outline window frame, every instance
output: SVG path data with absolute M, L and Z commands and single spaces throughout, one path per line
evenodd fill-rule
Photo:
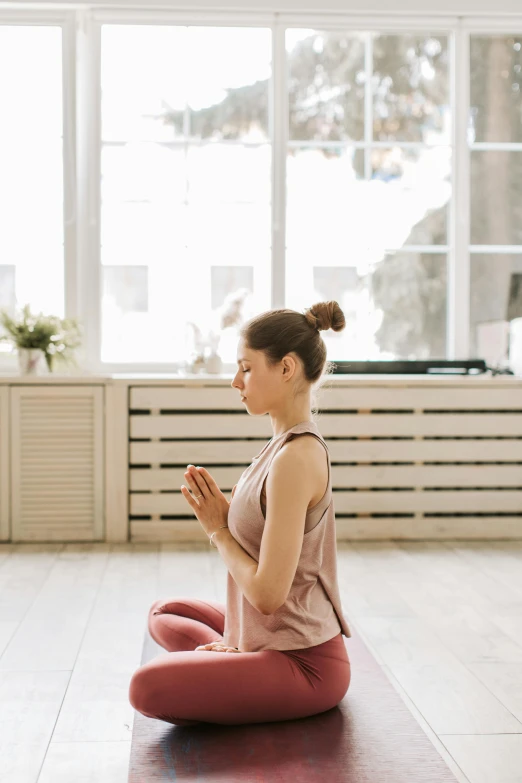
M 470 254 L 478 252 L 522 252 L 522 246 L 470 246 L 470 152 L 477 146 L 468 144 L 466 133 L 468 122 L 470 96 L 469 51 L 471 34 L 522 34 L 522 15 L 497 16 L 367 15 L 353 13 L 221 12 L 98 8 L 63 10 L 0 10 L 0 24 L 58 25 L 62 27 L 63 82 L 65 314 L 82 319 L 85 328 L 84 351 L 84 371 L 104 375 L 134 373 L 172 373 L 181 369 L 174 363 L 109 363 L 101 361 L 100 219 L 101 103 L 100 70 L 102 24 L 171 24 L 217 26 L 249 26 L 268 27 L 272 30 L 273 66 L 269 89 L 272 112 L 270 118 L 270 140 L 272 147 L 272 207 L 271 309 L 285 306 L 285 267 L 286 163 L 288 140 L 288 96 L 284 76 L 286 56 L 285 30 L 289 28 L 308 28 L 351 32 L 363 30 L 394 33 L 431 31 L 447 35 L 450 58 L 450 91 L 452 168 L 447 245 L 422 248 L 447 254 L 448 287 L 447 334 L 447 355 L 449 359 L 469 358 L 470 334 Z M 0 372 L 11 374 L 16 365 L 14 354 L 0 355 Z M 372 111 L 371 94 L 367 91 L 365 144 L 371 127 L 368 123 Z M 235 373 L 235 364 L 224 364 L 223 373 Z M 495 148 L 502 145 L 478 144 L 480 148 Z
M 62 84 L 63 96 L 62 119 L 63 153 L 63 192 L 64 196 L 63 217 L 64 287 L 65 296 L 64 313 L 68 315 L 68 305 L 74 304 L 71 300 L 70 289 L 74 287 L 77 266 L 74 250 L 74 239 L 76 220 L 76 196 L 77 188 L 74 176 L 76 141 L 74 137 L 74 121 L 72 80 L 74 75 L 71 69 L 71 58 L 74 52 L 74 40 L 75 20 L 70 11 L 47 10 L 43 9 L 34 10 L 24 9 L 0 9 L 0 26 L 47 26 L 60 27 L 62 31 Z M 15 351 L 0 353 L 0 375 L 9 375 L 18 374 L 18 363 Z

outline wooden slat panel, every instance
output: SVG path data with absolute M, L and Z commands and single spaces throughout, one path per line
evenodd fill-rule
M 483 465 L 461 466 L 352 466 L 332 465 L 332 485 L 336 488 L 409 487 L 522 487 L 522 466 Z M 185 468 L 130 469 L 130 491 L 179 490 L 181 485 L 186 483 L 184 476 Z M 241 473 L 241 468 L 227 468 L 214 467 L 207 468 L 222 490 L 231 489 Z
M 182 484 L 188 486 L 184 476 L 185 468 L 163 469 L 134 469 L 130 471 L 130 491 L 174 490 L 179 491 Z M 234 485 L 238 481 L 243 469 L 238 467 L 224 468 L 217 467 L 208 469 L 222 491 L 231 490 Z
M 10 538 L 10 461 L 9 457 L 10 439 L 9 414 L 9 389 L 6 387 L 0 387 L 0 541 L 8 541 Z
M 13 415 L 12 454 L 13 540 L 34 540 L 33 530 L 40 525 L 39 540 L 57 540 L 51 537 L 59 526 L 61 540 L 81 540 L 86 523 L 91 524 L 87 540 L 103 539 L 103 473 L 104 469 L 103 418 L 103 387 L 88 386 L 68 387 L 42 387 L 34 385 L 11 388 L 11 403 Z M 61 470 L 72 470 L 76 472 L 74 479 L 62 481 Z
M 424 440 L 333 440 L 326 438 L 332 462 L 495 462 L 522 461 L 522 440 Z M 132 465 L 157 463 L 174 464 L 216 465 L 222 463 L 247 465 L 259 453 L 268 440 L 248 441 L 235 440 L 193 441 L 182 440 L 169 442 L 130 442 L 130 460 Z
M 336 518 L 337 541 L 362 540 L 392 540 L 471 539 L 522 538 L 522 517 L 490 517 L 469 517 L 417 518 L 413 519 L 387 517 L 375 518 Z M 181 520 L 131 520 L 130 525 L 131 538 L 133 542 L 197 542 L 208 543 L 208 538 L 198 521 Z
M 368 409 L 384 410 L 425 409 L 497 410 L 501 409 L 522 410 L 520 390 L 516 388 L 474 388 L 468 379 L 461 380 L 464 387 L 452 388 L 437 385 L 437 379 L 431 378 L 428 386 L 416 387 L 413 380 L 410 386 L 407 381 L 400 385 L 386 386 L 386 379 L 382 379 L 382 386 L 365 386 L 363 382 L 353 381 L 345 386 L 335 381 L 335 386 L 322 388 L 316 396 L 321 409 L 351 410 Z M 237 390 L 223 386 L 208 387 L 201 384 L 194 387 L 131 387 L 130 392 L 130 409 L 162 409 L 239 410 L 243 409 Z M 477 386 L 481 383 L 480 379 L 473 379 Z
M 231 415 L 227 414 L 173 414 L 156 416 L 152 415 L 146 416 L 140 415 L 130 416 L 130 438 L 170 437 L 183 438 L 204 438 L 210 435 L 215 438 L 228 437 L 253 437 L 270 439 L 273 433 L 270 420 L 267 416 L 253 417 L 245 413 Z
M 336 520 L 337 540 L 385 540 L 396 539 L 400 540 L 459 539 L 475 539 L 522 538 L 522 517 L 513 516 L 467 517 L 455 517 L 449 516 L 436 518 L 363 518 L 340 518 Z
M 509 414 L 323 414 L 320 420 L 320 429 L 323 437 L 349 437 L 370 436 L 374 437 L 407 436 L 503 436 L 512 437 L 517 435 L 522 436 L 522 414 Z M 272 437 L 269 419 L 238 415 L 216 414 L 205 415 L 173 414 L 169 415 L 130 416 L 130 438 L 156 437 L 161 438 L 203 438 L 211 433 L 215 437 L 249 436 L 253 437 L 262 436 L 269 428 L 268 437 Z
M 472 491 L 468 490 L 456 491 L 442 491 L 425 490 L 421 492 L 411 491 L 381 491 L 377 492 L 353 491 L 334 491 L 334 507 L 338 514 L 365 513 L 433 513 L 438 512 L 455 513 L 459 512 L 470 513 L 492 513 L 501 512 L 518 513 L 522 511 L 522 491 Z M 187 515 L 191 508 L 181 492 L 157 494 L 145 494 L 132 493 L 130 497 L 130 515 L 156 514 L 169 515 Z

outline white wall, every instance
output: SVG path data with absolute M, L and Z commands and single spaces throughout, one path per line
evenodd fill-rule
M 74 5 L 89 7 L 129 7 L 145 9 L 155 7 L 189 10 L 218 10 L 304 12 L 326 13 L 330 11 L 337 12 L 354 12 L 366 15 L 377 13 L 392 14 L 467 15 L 493 14 L 497 16 L 504 14 L 518 14 L 522 17 L 522 0 L 321 0 L 265 0 L 180 0 L 154 0 L 150 3 L 146 0 L 94 0 L 84 3 L 80 1 Z M 31 6 L 71 6 L 70 0 L 56 0 L 51 4 L 42 0 L 32 0 Z M 24 2 L 17 2 L 17 7 L 23 7 Z M 0 8 L 4 5 L 14 5 L 5 3 L 0 2 Z

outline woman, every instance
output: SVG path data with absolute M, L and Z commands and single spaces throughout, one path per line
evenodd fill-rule
M 149 612 L 149 630 L 153 638 L 168 651 L 138 669 L 132 677 L 129 695 L 132 706 L 144 715 L 180 725 L 204 723 L 237 724 L 285 720 L 313 715 L 335 707 L 347 692 L 352 672 L 343 637 L 352 635 L 342 611 L 337 580 L 335 522 L 328 449 L 312 417 L 311 389 L 321 380 L 326 363 L 326 348 L 319 331 L 330 328 L 340 332 L 346 323 L 337 301 L 321 302 L 301 313 L 287 309 L 269 311 L 253 318 L 242 327 L 238 347 L 238 369 L 232 383 L 251 415 L 269 414 L 274 435 L 241 476 L 229 503 L 208 471 L 189 464 L 182 493 L 227 566 L 227 604 L 188 598 L 155 601 Z

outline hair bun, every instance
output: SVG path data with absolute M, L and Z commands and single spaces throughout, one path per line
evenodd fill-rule
M 319 302 L 306 309 L 304 315 L 308 323 L 314 328 L 320 331 L 332 328 L 335 331 L 340 331 L 345 328 L 346 322 L 344 314 L 337 301 L 331 301 Z

